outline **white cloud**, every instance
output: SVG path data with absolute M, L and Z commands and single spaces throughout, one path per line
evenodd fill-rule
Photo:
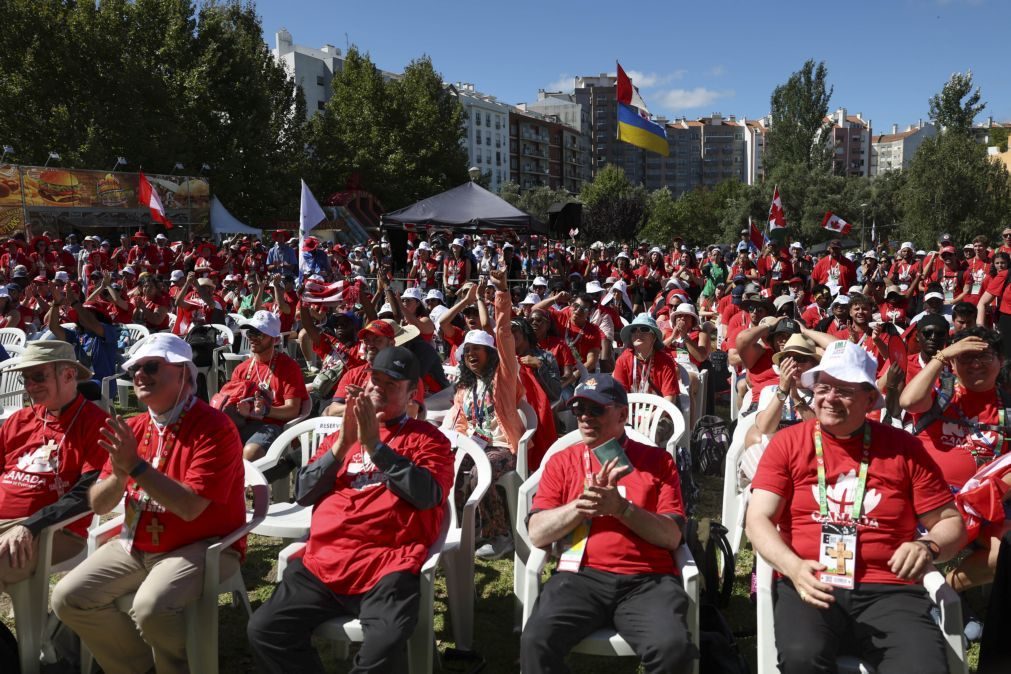
M 718 91 L 699 86 L 692 89 L 674 89 L 661 92 L 659 99 L 661 108 L 673 112 L 677 112 L 690 109 L 706 107 L 721 98 L 731 97 L 735 94 L 732 90 Z
M 547 84 L 545 88 L 546 91 L 551 91 L 572 92 L 574 89 L 574 84 L 575 76 L 564 74 L 560 74 L 558 79 Z
M 673 81 L 682 79 L 687 71 L 683 69 L 679 69 L 665 74 L 649 73 L 645 73 L 635 70 L 627 70 L 626 72 L 633 84 L 642 90 L 651 88 L 669 83 Z
M 712 67 L 709 71 L 710 76 L 717 77 L 723 76 L 726 72 L 726 67 L 721 64 Z

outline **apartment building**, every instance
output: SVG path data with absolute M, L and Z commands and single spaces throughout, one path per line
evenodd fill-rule
M 907 169 L 913 156 L 925 139 L 936 136 L 936 128 L 931 123 L 924 124 L 921 118 L 916 125 L 910 125 L 903 131 L 899 131 L 898 125 L 892 124 L 891 133 L 878 135 L 872 137 L 870 176 L 876 176 L 894 170 Z
M 474 84 L 460 82 L 450 86 L 450 91 L 455 93 L 464 109 L 465 129 L 464 144 L 468 153 L 468 166 L 477 168 L 485 175 L 490 176 L 489 189 L 493 192 L 497 192 L 501 184 L 510 179 L 509 116 L 514 107 L 499 101 L 493 96 L 477 91 Z

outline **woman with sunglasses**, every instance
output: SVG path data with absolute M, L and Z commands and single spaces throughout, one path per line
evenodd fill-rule
M 923 276 L 921 280 L 921 291 L 926 292 L 929 283 L 936 283 L 940 284 L 944 298 L 944 305 L 949 306 L 963 300 L 971 291 L 971 280 L 962 268 L 954 246 L 946 245 L 941 247 L 940 256 L 942 263 L 938 266 L 935 255 L 926 263 Z
M 1009 280 L 1011 274 L 1008 270 L 1011 265 L 1011 255 L 1005 252 L 999 251 L 993 255 L 993 276 L 985 286 L 982 294 L 977 303 L 977 324 L 986 326 L 996 322 L 995 328 L 1002 334 L 1002 353 L 1006 358 L 1011 352 L 1011 296 L 1008 292 Z M 994 312 L 998 316 L 996 321 L 992 321 Z
M 621 330 L 621 339 L 628 348 L 621 353 L 617 360 L 613 376 L 630 393 L 645 393 L 659 396 L 672 403 L 676 404 L 680 392 L 678 367 L 671 355 L 664 350 L 663 335 L 654 318 L 647 313 L 642 313 Z
M 1011 405 L 1011 400 L 999 380 L 1004 357 L 1000 351 L 1001 336 L 989 328 L 975 327 L 957 333 L 949 346 L 939 350 L 904 389 L 899 404 L 913 415 L 914 430 L 954 491 L 958 490 L 983 467 L 1011 450 L 1011 421 L 1005 417 L 1004 410 Z M 1001 537 L 1011 529 L 1005 518 L 1010 506 L 1004 501 L 1004 517 L 990 521 L 981 531 L 971 554 L 955 569 L 948 573 L 948 582 L 958 591 L 991 582 Z M 941 386 L 952 396 L 946 404 L 935 383 L 942 372 L 949 365 L 954 373 L 953 386 Z M 1011 484 L 1011 476 L 1005 476 L 1001 493 Z
M 602 330 L 590 320 L 597 303 L 594 297 L 587 293 L 578 294 L 566 309 L 559 310 L 552 307 L 558 301 L 562 301 L 567 297 L 567 293 L 559 293 L 544 300 L 536 305 L 532 311 L 548 311 L 552 319 L 555 328 L 570 352 L 581 377 L 598 371 L 604 337 Z
M 573 393 L 575 385 L 578 381 L 579 377 L 575 359 L 568 347 L 557 334 L 552 320 L 547 310 L 539 309 L 532 309 L 528 320 L 534 332 L 537 347 L 553 356 L 559 367 L 561 390 L 560 395 L 563 400 L 568 400 Z
M 457 433 L 468 436 L 484 450 L 492 467 L 492 484 L 496 484 L 501 475 L 515 468 L 518 443 L 524 429 L 517 405 L 523 397 L 523 389 L 519 382 L 519 366 L 511 324 L 512 305 L 504 270 L 494 270 L 490 272 L 491 287 L 495 289 L 494 301 L 496 324 L 494 337 L 481 329 L 468 332 L 463 341 L 459 381 L 457 385 L 453 407 L 446 416 Z M 475 552 L 480 559 L 498 559 L 513 552 L 512 530 L 504 497 L 496 487 L 490 490 L 478 506 L 481 525 L 480 537 L 487 542 Z

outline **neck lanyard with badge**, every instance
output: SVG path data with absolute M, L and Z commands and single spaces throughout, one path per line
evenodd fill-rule
M 276 349 L 268 365 L 266 376 L 264 376 L 259 373 L 258 363 L 254 356 L 250 360 L 250 366 L 246 373 L 245 380 L 249 381 L 255 373 L 258 383 L 258 388 L 265 393 L 270 390 L 269 381 L 273 378 L 277 355 Z
M 653 359 L 652 357 L 644 361 L 641 375 L 638 371 L 638 364 L 640 360 L 637 354 L 633 354 L 632 365 L 632 384 L 633 392 L 638 393 L 649 393 L 651 385 L 649 379 L 653 364 Z
M 50 490 L 55 490 L 60 498 L 66 493 L 66 489 L 69 484 L 63 480 L 59 474 L 60 466 L 60 451 L 84 406 L 82 401 L 58 443 L 55 442 L 55 438 L 46 438 L 48 427 L 48 421 L 45 417 L 45 411 L 42 418 L 43 426 L 43 440 L 46 442 L 31 454 L 31 467 L 36 472 L 52 472 L 55 478 Z
M 489 427 L 494 411 L 490 388 L 479 379 L 471 391 L 470 409 L 467 414 L 468 422 L 471 429 L 470 438 L 483 450 L 492 443 L 492 433 Z M 483 386 L 483 390 L 479 394 L 478 389 Z
M 557 570 L 565 572 L 578 572 L 585 554 L 592 522 L 590 519 L 582 519 L 563 541 L 564 548 L 559 556 Z M 589 449 L 584 446 L 583 456 L 584 478 L 584 492 L 593 484 L 594 476 Z
M 845 589 L 855 589 L 855 570 L 858 552 L 857 525 L 862 509 L 870 460 L 871 434 L 870 424 L 865 421 L 863 429 L 863 450 L 858 472 L 857 483 L 848 522 L 841 510 L 847 503 L 844 493 L 840 498 L 838 515 L 839 521 L 833 521 L 828 505 L 825 464 L 823 451 L 821 423 L 816 420 L 814 431 L 814 444 L 817 468 L 819 517 L 821 524 L 819 544 L 819 561 L 826 569 L 819 573 L 819 581 Z

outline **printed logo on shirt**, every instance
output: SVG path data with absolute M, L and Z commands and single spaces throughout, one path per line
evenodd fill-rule
M 33 452 L 28 452 L 18 459 L 17 464 L 18 469 L 27 473 L 37 474 L 46 473 L 54 473 L 55 469 L 50 460 L 52 454 L 52 450 L 48 445 L 44 445 Z
M 1000 435 L 995 431 L 980 430 L 972 431 L 970 427 L 950 421 L 945 420 L 942 424 L 941 443 L 943 447 L 960 448 L 970 453 L 973 449 L 983 454 L 992 454 Z M 968 420 L 970 424 L 979 422 L 978 415 Z
M 835 523 L 844 523 L 852 521 L 852 509 L 856 493 L 857 479 L 855 470 L 851 470 L 847 473 L 840 474 L 834 486 L 827 486 L 826 495 L 829 512 L 828 521 Z M 876 489 L 866 489 L 864 496 L 861 516 L 858 521 L 859 525 L 878 528 L 878 520 L 867 517 L 880 503 L 882 496 Z M 819 495 L 818 485 L 814 483 L 811 487 L 814 500 L 817 505 Z M 820 522 L 820 514 L 816 507 L 812 514 L 812 519 Z
M 387 475 L 381 471 L 376 470 L 366 473 L 359 473 L 351 483 L 351 487 L 358 491 L 362 491 L 373 488 L 386 485 L 388 481 Z

